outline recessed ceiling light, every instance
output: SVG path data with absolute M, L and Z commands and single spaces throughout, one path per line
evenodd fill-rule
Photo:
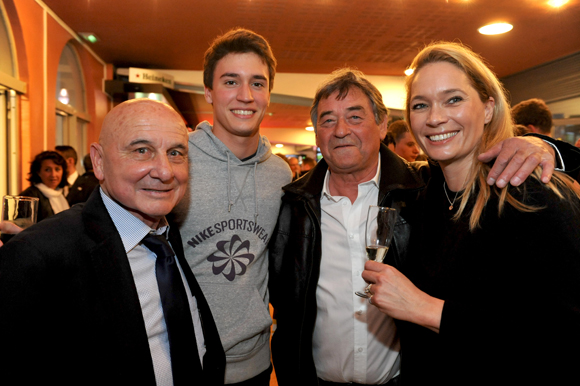
M 406 76 L 410 76 L 412 73 L 413 75 L 414 69 L 408 68 L 410 69 L 406 69 L 404 72 Z
M 282 144 L 276 144 L 275 147 L 277 148 L 281 148 L 285 146 Z
M 506 23 L 493 23 L 495 24 L 490 24 L 482 27 L 477 30 L 482 34 L 487 35 L 493 35 L 502 34 L 512 30 L 513 28 L 512 24 Z
M 314 131 L 314 127 L 313 126 L 309 126 L 305 128 L 305 130 L 310 131 Z
M 551 6 L 555 8 L 561 7 L 562 6 L 569 2 L 569 0 L 550 0 L 546 3 Z

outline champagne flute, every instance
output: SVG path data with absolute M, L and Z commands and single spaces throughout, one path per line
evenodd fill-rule
M 397 212 L 394 208 L 375 206 L 370 206 L 368 212 L 366 227 L 366 250 L 368 259 L 381 263 L 386 255 L 388 251 L 394 232 L 395 225 L 397 220 Z M 354 294 L 364 298 L 370 298 L 369 294 L 371 284 L 369 284 L 363 292 L 358 291 Z

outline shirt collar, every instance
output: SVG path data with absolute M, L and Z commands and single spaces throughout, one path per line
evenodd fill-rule
M 67 177 L 67 182 L 70 184 L 68 185 L 72 185 L 78 177 L 79 175 L 77 171 L 75 170 L 72 174 Z
M 370 180 L 365 182 L 360 183 L 359 186 L 368 185 L 374 185 L 379 188 L 380 179 L 381 163 L 381 158 L 379 154 L 378 161 L 377 170 L 374 177 Z M 325 177 L 322 192 L 322 197 L 325 197 L 329 199 L 334 199 L 330 192 L 328 185 L 331 172 L 330 173 L 330 168 L 327 169 Z
M 158 234 L 159 235 L 168 232 L 169 226 L 165 218 L 162 219 L 157 229 L 152 229 L 105 194 L 101 187 L 99 188 L 102 199 L 109 214 L 120 236 L 125 249 L 127 253 L 137 246 L 146 235 L 150 233 Z

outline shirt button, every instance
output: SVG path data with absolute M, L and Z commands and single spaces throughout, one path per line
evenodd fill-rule
M 352 233 L 350 233 L 349 236 L 349 238 L 353 239 L 354 238 L 354 234 Z
M 359 347 L 358 350 L 359 353 L 363 351 L 363 348 L 361 347 Z

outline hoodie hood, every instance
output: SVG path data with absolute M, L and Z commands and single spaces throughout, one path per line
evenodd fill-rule
M 239 160 L 222 141 L 215 136 L 212 130 L 213 126 L 206 121 L 202 121 L 196 128 L 196 130 L 189 135 L 189 143 L 212 158 L 237 165 L 253 165 L 257 163 L 265 162 L 272 154 L 271 149 L 271 145 L 267 137 L 260 135 L 258 147 L 256 153 L 251 157 L 243 161 Z

